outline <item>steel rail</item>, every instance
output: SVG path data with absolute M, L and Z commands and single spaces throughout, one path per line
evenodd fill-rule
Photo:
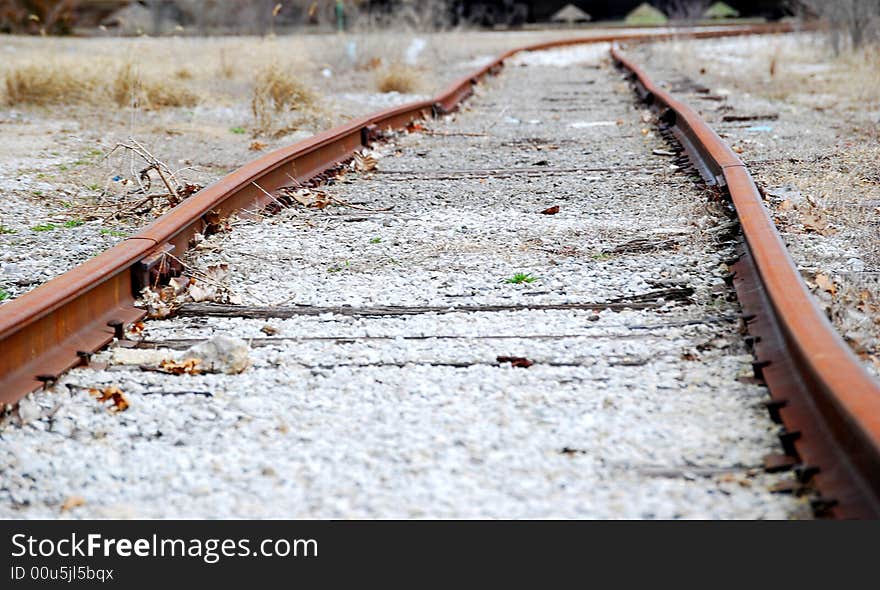
M 757 360 L 756 373 L 768 384 L 774 401 L 770 408 L 787 425 L 783 443 L 801 462 L 798 474 L 804 482 L 811 480 L 824 494 L 815 505 L 838 517 L 877 517 L 880 513 L 880 390 L 813 302 L 764 207 L 745 165 L 691 109 L 661 89 L 615 48 L 613 58 L 631 73 L 643 97 L 657 107 L 706 180 L 728 189 L 745 235 L 745 251 L 734 267 L 734 283 L 747 318 Z M 145 316 L 134 301 L 141 288 L 162 276 L 167 251 L 180 258 L 194 234 L 238 211 L 257 210 L 273 202 L 272 193 L 298 182 L 307 182 L 352 157 L 356 151 L 368 145 L 377 130 L 404 128 L 413 121 L 454 111 L 484 77 L 497 73 L 507 59 L 521 52 L 593 43 L 638 42 L 779 33 L 805 29 L 786 24 L 679 31 L 673 30 L 613 34 L 545 42 L 514 49 L 451 84 L 433 99 L 407 104 L 358 119 L 259 158 L 188 199 L 128 240 L 0 308 L 0 403 L 13 404 L 28 393 L 54 382 L 66 369 L 88 361 L 89 355 L 123 334 L 126 325 Z
M 796 472 L 801 483 L 813 485 L 823 494 L 813 500 L 814 508 L 840 518 L 880 518 L 880 383 L 873 379 L 812 298 L 766 208 L 750 174 L 742 160 L 694 110 L 657 85 L 615 46 L 612 50 L 613 59 L 628 72 L 641 98 L 660 115 L 708 183 L 726 188 L 736 212 L 745 242 L 741 257 L 732 267 L 732 281 L 741 304 L 756 360 L 755 375 L 768 385 L 773 401 L 770 411 L 784 423 L 783 445 L 799 462 Z
M 680 38 L 699 38 L 789 32 L 795 27 L 775 24 L 741 27 L 721 27 L 699 30 L 627 33 L 553 41 L 511 50 L 465 77 L 459 79 L 433 99 L 411 103 L 366 116 L 261 157 L 197 193 L 129 239 L 81 265 L 0 307 L 0 404 L 13 404 L 30 392 L 50 384 L 71 367 L 88 361 L 89 355 L 124 333 L 124 326 L 143 317 L 145 313 L 133 304 L 141 286 L 151 283 L 169 258 L 162 254 L 172 251 L 178 259 L 187 248 L 193 235 L 210 226 L 210 219 L 224 218 L 237 211 L 259 209 L 272 201 L 270 194 L 292 183 L 291 178 L 303 183 L 353 156 L 354 152 L 369 144 L 373 129 L 400 129 L 415 120 L 451 112 L 473 92 L 473 86 L 486 76 L 497 72 L 505 60 L 519 52 L 582 44 L 622 40 L 634 42 Z

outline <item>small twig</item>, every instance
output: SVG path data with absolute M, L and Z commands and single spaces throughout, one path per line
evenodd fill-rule
M 201 280 L 206 283 L 214 286 L 225 291 L 230 294 L 234 294 L 228 285 L 221 284 L 208 278 L 202 271 L 186 263 L 172 254 L 167 252 L 163 255 L 181 263 L 182 268 L 187 269 Z M 262 303 L 266 301 L 247 287 L 243 287 L 244 291 L 252 296 L 256 300 Z
M 355 205 L 337 197 L 328 195 L 331 201 L 343 206 L 358 210 L 373 212 L 385 212 L 393 210 L 393 206 L 385 208 L 371 208 Z M 286 175 L 299 187 L 308 190 L 301 182 L 289 174 Z
M 455 132 L 445 132 L 426 130 L 419 132 L 424 135 L 433 136 L 450 137 L 450 136 L 473 137 L 488 137 L 488 134 L 484 133 L 477 133 Z
M 286 206 L 274 196 L 270 193 L 261 187 L 254 181 L 251 182 L 255 186 L 273 201 L 281 208 L 286 208 Z
M 211 279 L 203 272 L 193 266 L 189 265 L 179 258 L 168 252 L 163 253 L 163 257 L 167 257 L 179 263 L 183 269 L 187 269 L 193 274 L 206 283 L 221 289 L 228 290 L 228 285 L 224 285 Z
M 162 172 L 161 167 L 156 166 L 155 169 L 160 178 L 163 182 L 169 191 L 171 197 L 174 197 L 169 200 L 172 207 L 177 206 L 181 200 L 177 192 L 173 186 L 169 183 Z
M 169 192 L 169 202 L 172 207 L 180 203 L 181 199 L 177 187 L 180 183 L 176 175 L 167 164 L 157 159 L 150 151 L 134 138 L 129 138 L 130 144 L 118 143 L 106 154 L 102 161 L 110 157 L 117 149 L 122 148 L 130 151 L 138 156 L 149 165 L 138 174 L 135 174 L 132 166 L 132 175 L 138 183 L 140 192 L 147 193 L 151 187 L 149 171 L 154 169 Z M 143 181 L 147 182 L 146 186 Z
M 180 184 L 173 172 L 167 165 L 160 161 L 154 156 L 141 144 L 133 138 L 129 140 L 136 145 L 140 150 L 139 154 L 146 160 L 157 173 L 165 185 L 173 199 L 169 199 L 172 206 L 176 206 L 181 200 L 177 191 L 165 177 L 162 171 L 163 167 L 177 186 Z
M 150 195 L 127 208 L 121 208 L 117 204 L 117 210 L 110 215 L 102 218 L 102 221 L 107 221 L 114 218 L 119 218 L 126 214 L 135 210 L 147 204 L 152 208 L 153 204 L 153 200 L 158 197 L 154 195 Z
M 203 391 L 146 391 L 141 394 L 144 395 L 170 395 L 174 396 L 191 395 L 199 395 L 207 397 L 213 397 L 213 394 L 211 392 Z
M 297 179 L 293 176 L 288 173 L 285 174 L 298 186 L 304 188 L 304 185 Z
M 330 200 L 340 205 L 354 209 L 359 210 L 370 212 L 387 212 L 393 210 L 395 206 L 391 206 L 386 208 L 371 208 L 352 204 L 337 197 L 330 196 Z

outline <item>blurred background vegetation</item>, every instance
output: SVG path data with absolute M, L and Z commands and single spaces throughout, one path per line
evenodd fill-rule
M 552 25 L 555 16 L 570 3 L 594 22 L 621 19 L 637 10 L 646 10 L 649 3 L 674 22 L 701 20 L 715 14 L 725 14 L 726 9 L 717 10 L 719 3 L 708 0 L 577 0 L 570 2 L 563 0 L 528 1 L 524 0 L 180 0 L 0 0 L 0 32 L 60 35 L 69 34 L 195 34 L 269 34 L 294 28 L 330 31 L 342 28 L 353 31 L 403 27 L 412 30 L 441 30 L 461 26 L 517 27 L 535 24 Z M 880 0 L 731 0 L 725 4 L 731 15 L 776 19 L 789 15 L 825 19 L 835 51 L 877 43 L 880 38 Z

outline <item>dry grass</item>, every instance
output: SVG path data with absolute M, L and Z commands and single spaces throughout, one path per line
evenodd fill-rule
M 233 79 L 237 75 L 237 70 L 234 63 L 230 61 L 227 55 L 227 51 L 224 49 L 220 49 L 219 56 L 218 72 L 220 77 L 227 80 Z
M 198 102 L 198 97 L 184 85 L 167 79 L 159 78 L 148 78 L 141 74 L 133 64 L 127 63 L 119 69 L 111 85 L 111 95 L 114 103 L 121 107 L 131 106 L 152 109 L 157 109 L 169 107 L 184 107 L 193 106 Z
M 86 102 L 94 95 L 97 84 L 95 79 L 59 65 L 26 65 L 6 71 L 5 78 L 6 103 L 11 106 L 34 105 L 39 106 Z
M 254 128 L 255 135 L 266 134 L 275 129 L 275 133 L 297 127 L 289 124 L 283 114 L 297 112 L 305 116 L 316 113 L 316 95 L 296 77 L 290 69 L 271 63 L 258 71 L 253 82 L 251 108 L 255 123 Z
M 880 103 L 880 45 L 874 45 L 865 47 L 859 50 L 843 54 L 837 61 L 838 66 L 843 73 L 840 78 L 845 85 L 844 90 L 853 90 L 858 100 L 870 101 L 876 104 Z
M 844 52 L 837 57 L 821 37 L 802 36 L 770 40 L 758 38 L 742 41 L 714 41 L 713 46 L 722 48 L 711 53 L 712 57 L 706 58 L 706 54 L 698 51 L 698 45 L 688 41 L 675 45 L 671 49 L 677 59 L 681 59 L 683 71 L 703 71 L 741 92 L 747 92 L 775 100 L 789 101 L 809 107 L 860 109 L 880 104 L 880 46 L 868 46 L 856 51 Z
M 418 69 L 398 63 L 394 63 L 378 71 L 375 79 L 376 87 L 379 91 L 384 93 L 397 92 L 405 94 L 415 92 L 419 86 L 420 77 Z
M 111 95 L 114 102 L 117 106 L 123 107 L 135 105 L 139 87 L 139 79 L 132 64 L 129 63 L 122 66 L 114 78 L 111 89 Z
M 198 96 L 183 85 L 171 83 L 170 81 L 155 80 L 144 83 L 145 101 L 147 108 L 158 109 L 172 107 L 188 107 L 195 106 L 198 102 Z
M 197 95 L 181 82 L 157 76 L 144 76 L 129 62 L 120 67 L 114 77 L 100 76 L 99 71 L 107 72 L 106 64 L 81 65 L 74 63 L 26 64 L 12 67 L 4 71 L 5 103 L 10 106 L 38 106 L 85 104 L 101 107 L 114 104 L 120 107 L 135 106 L 152 109 L 192 106 L 197 102 Z

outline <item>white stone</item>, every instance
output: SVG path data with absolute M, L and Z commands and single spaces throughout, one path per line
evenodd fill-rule
M 223 335 L 218 335 L 208 340 L 195 345 L 182 354 L 180 358 L 187 359 L 195 358 L 201 360 L 200 369 L 205 372 L 235 374 L 243 372 L 249 364 L 249 345 L 240 338 Z

